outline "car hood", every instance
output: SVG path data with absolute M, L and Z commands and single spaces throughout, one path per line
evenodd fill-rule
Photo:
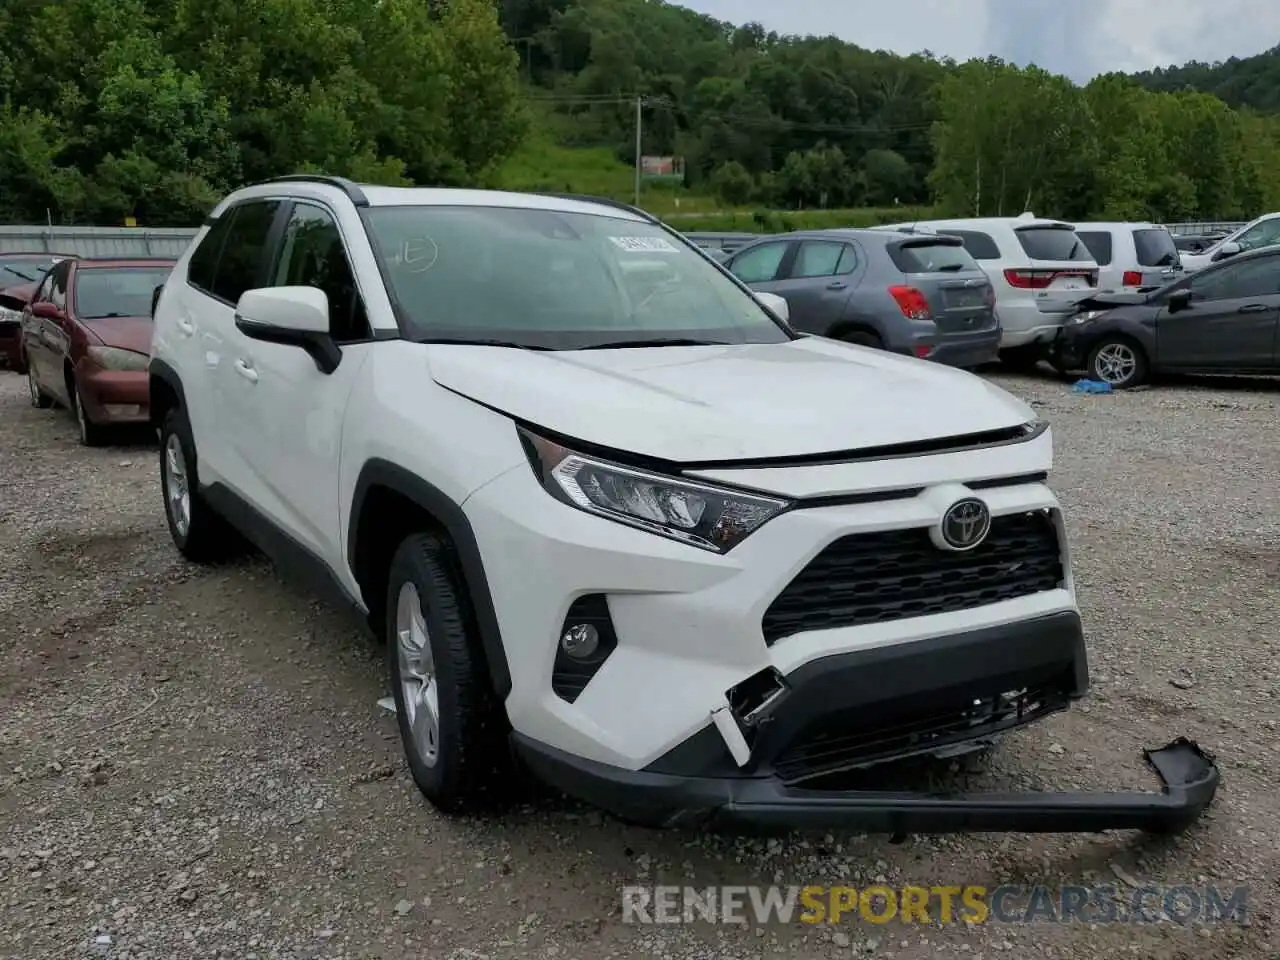
M 153 323 L 151 319 L 143 317 L 111 317 L 82 321 L 84 326 L 94 333 L 105 345 L 134 351 L 145 354 L 150 354 L 153 329 Z
M 1102 310 L 1110 310 L 1122 306 L 1140 305 L 1148 301 L 1151 293 L 1100 293 L 1079 302 L 1078 307 L 1079 311 Z
M 1036 417 L 1031 407 L 975 375 L 934 363 L 812 336 L 787 343 L 712 347 L 665 347 L 587 351 L 530 351 L 498 347 L 434 344 L 429 347 L 429 371 L 438 384 L 522 421 L 582 442 L 681 463 L 774 459 L 846 451 L 1010 428 Z

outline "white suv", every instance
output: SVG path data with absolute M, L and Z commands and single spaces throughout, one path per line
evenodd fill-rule
M 932 799 L 831 789 L 827 775 L 907 754 L 956 750 L 1064 708 L 1087 687 L 1086 657 L 1059 506 L 1044 482 L 1052 457 L 1050 432 L 1027 405 L 973 375 L 940 365 L 795 333 L 777 314 L 786 304 L 751 291 L 677 234 L 642 212 L 606 201 L 466 190 L 383 188 L 301 175 L 242 189 L 217 205 L 157 301 L 151 383 L 167 518 L 176 546 L 193 561 L 225 556 L 246 540 L 363 614 L 388 646 L 389 671 L 409 767 L 421 791 L 443 811 L 463 810 L 510 787 L 502 772 L 514 758 L 553 784 L 629 818 L 655 824 L 734 822 L 885 829 L 1063 829 L 1176 824 L 1195 817 L 1214 791 L 1217 770 L 1191 746 L 1168 748 L 1194 790 L 1181 798 Z
M 997 315 L 1001 326 L 1000 360 L 1013 367 L 1035 366 L 1066 321 L 1075 313 L 1079 302 L 1097 293 L 1099 269 L 1087 247 L 1079 239 L 1070 223 L 1040 218 L 1028 213 L 1015 217 L 1004 217 L 922 221 L 908 224 L 888 225 L 880 229 L 920 229 L 961 238 L 968 252 L 986 272 L 995 290 Z

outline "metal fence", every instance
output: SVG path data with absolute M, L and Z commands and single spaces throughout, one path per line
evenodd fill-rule
M 88 227 L 0 226 L 0 253 L 25 252 L 45 252 L 77 256 L 114 257 L 180 257 L 198 232 L 198 228 Z

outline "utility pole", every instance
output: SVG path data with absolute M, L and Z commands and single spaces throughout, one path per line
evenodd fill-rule
M 643 97 L 637 95 L 636 102 L 635 125 L 635 160 L 634 205 L 639 207 L 640 203 L 641 187 L 642 154 L 642 115 Z

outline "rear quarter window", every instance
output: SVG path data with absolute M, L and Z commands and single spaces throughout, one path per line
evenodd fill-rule
M 1133 236 L 1138 263 L 1143 266 L 1150 267 L 1174 266 L 1180 262 L 1179 253 L 1171 235 L 1166 230 L 1156 229 L 1140 229 L 1134 231 Z
M 1113 258 L 1113 246 L 1111 233 L 1104 231 L 1083 231 L 1077 230 L 1076 234 L 1085 245 L 1096 262 L 1102 266 L 1110 265 Z
M 908 245 L 891 244 L 888 248 L 889 255 L 896 267 L 904 273 L 913 274 L 927 273 L 976 271 L 980 269 L 974 259 L 962 244 L 937 243 L 915 244 Z
M 1032 260 L 1049 261 L 1092 261 L 1093 258 L 1088 248 L 1070 227 L 1026 227 L 1015 229 L 1015 233 L 1023 250 Z
M 1000 260 L 1001 252 L 997 243 L 991 235 L 978 231 L 950 230 L 938 230 L 940 234 L 957 237 L 962 240 L 965 250 L 976 260 Z

